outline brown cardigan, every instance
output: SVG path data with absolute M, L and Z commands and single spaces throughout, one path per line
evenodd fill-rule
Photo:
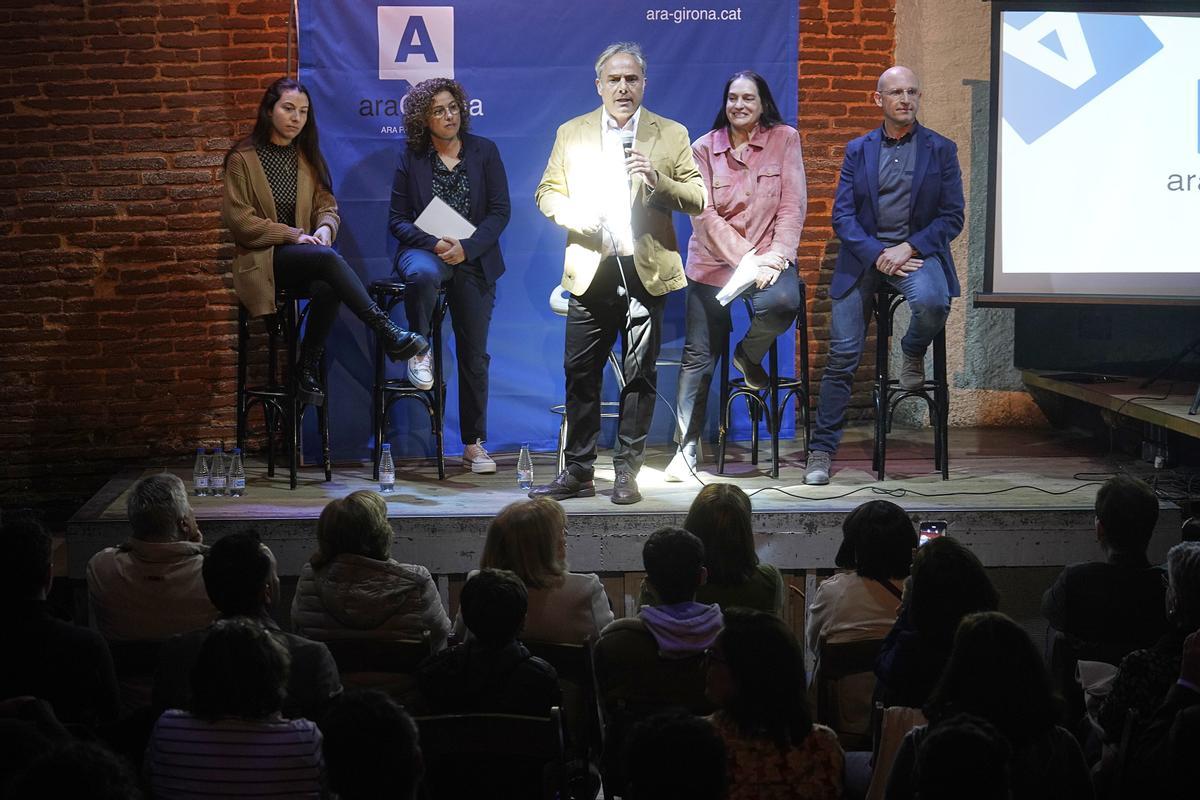
M 315 181 L 312 168 L 301 154 L 298 159 L 296 219 L 303 227 L 291 227 L 278 222 L 272 193 L 263 168 L 252 143 L 244 142 L 230 155 L 225 170 L 221 218 L 233 235 L 236 251 L 232 265 L 235 293 L 253 316 L 272 314 L 276 311 L 273 255 L 274 245 L 295 244 L 302 233 L 311 233 L 322 225 L 328 225 L 335 239 L 340 224 L 335 197 Z

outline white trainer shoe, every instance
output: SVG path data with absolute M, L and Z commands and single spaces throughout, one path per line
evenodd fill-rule
M 465 447 L 462 460 L 464 467 L 469 467 L 474 474 L 491 474 L 497 472 L 497 465 L 484 448 L 481 440 L 477 440 L 474 444 L 470 444 Z
M 432 389 L 434 383 L 432 350 L 427 350 L 425 354 L 411 357 L 407 361 L 407 379 L 414 387 L 426 391 Z
M 692 478 L 697 468 L 697 457 L 695 449 L 683 447 L 678 450 L 664 471 L 664 482 L 682 482 Z

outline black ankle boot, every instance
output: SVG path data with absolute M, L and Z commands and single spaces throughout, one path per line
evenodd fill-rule
M 316 407 L 322 406 L 325 400 L 324 390 L 321 382 L 321 360 L 323 352 L 323 347 L 303 347 L 297 366 L 297 386 L 298 396 L 301 402 Z
M 393 361 L 404 360 L 428 351 L 429 346 L 425 338 L 419 334 L 399 328 L 390 319 L 376 304 L 372 303 L 363 313 L 362 318 L 381 340 L 386 354 Z

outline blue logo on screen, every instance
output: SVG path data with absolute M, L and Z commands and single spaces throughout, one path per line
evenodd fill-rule
M 1058 12 L 1009 12 L 1003 14 L 1003 117 L 1026 143 L 1034 142 L 1126 76 L 1162 49 L 1163 45 L 1141 18 L 1135 15 Z

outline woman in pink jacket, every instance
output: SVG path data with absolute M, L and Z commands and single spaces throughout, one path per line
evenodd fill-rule
M 803 294 L 794 263 L 806 211 L 807 195 L 799 134 L 784 122 L 763 77 L 749 70 L 736 73 L 726 82 L 721 108 L 710 131 L 695 142 L 691 150 L 708 189 L 706 208 L 694 221 L 687 259 L 686 336 L 677 396 L 677 452 L 666 472 L 667 481 L 681 481 L 696 469 L 698 443 L 706 418 L 706 402 L 717 357 L 721 352 L 731 327 L 729 297 L 717 298 L 740 267 L 754 272 L 754 282 L 732 296 L 747 296 L 753 307 L 753 319 L 745 337 L 737 346 L 732 361 L 752 389 L 765 388 L 768 377 L 760 363 L 774 339 L 793 324 Z

